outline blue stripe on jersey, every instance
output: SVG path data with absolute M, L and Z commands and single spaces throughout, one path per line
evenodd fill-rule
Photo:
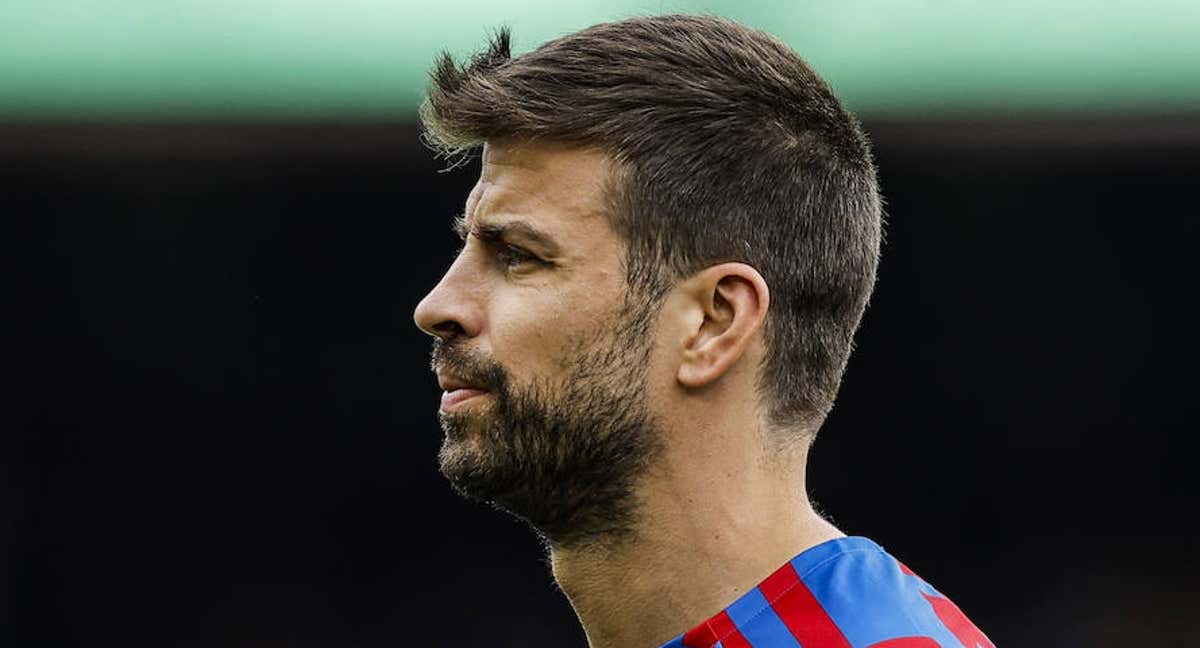
M 670 641 L 661 645 L 660 648 L 683 648 L 682 640 L 685 633 L 682 633 Z
M 829 548 L 839 557 L 836 561 L 813 561 L 803 554 L 792 562 L 805 564 L 808 570 L 798 572 L 815 597 L 854 648 L 862 648 L 889 639 L 912 636 L 928 636 L 945 648 L 956 648 L 962 645 L 944 626 L 922 594 L 923 587 L 920 579 L 904 574 L 895 560 L 875 543 L 865 538 L 852 537 L 839 539 L 825 545 L 841 545 Z
M 755 587 L 727 608 L 726 612 L 742 634 L 753 646 L 767 646 L 773 648 L 801 648 L 799 644 L 769 604 L 759 589 Z

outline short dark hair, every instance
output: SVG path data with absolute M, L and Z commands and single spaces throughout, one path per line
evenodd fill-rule
M 881 199 L 868 143 L 858 121 L 846 111 L 827 84 L 793 51 L 770 35 L 718 17 L 667 15 L 602 24 L 553 40 L 528 53 L 512 58 L 508 29 L 500 29 L 488 48 L 460 67 L 447 53 L 437 62 L 421 113 L 427 143 L 447 155 L 461 154 L 488 140 L 544 140 L 599 148 L 612 156 L 616 170 L 609 186 L 610 221 L 627 246 L 625 262 L 630 291 L 657 305 L 674 282 L 718 262 L 741 261 L 758 269 L 773 296 L 764 331 L 766 355 L 757 380 L 771 425 L 815 431 L 833 404 L 857 328 L 875 282 L 882 228 Z

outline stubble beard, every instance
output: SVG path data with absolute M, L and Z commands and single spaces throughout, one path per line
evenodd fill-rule
M 528 522 L 552 547 L 569 549 L 595 545 L 609 546 L 630 538 L 635 528 L 637 483 L 658 450 L 660 438 L 646 401 L 646 370 L 649 363 L 648 314 L 626 311 L 618 328 L 579 344 L 579 353 L 568 361 L 562 382 L 535 381 L 528 385 L 514 385 L 502 366 L 449 343 L 435 343 L 434 363 L 489 389 L 492 401 L 475 411 L 443 413 L 439 416 L 446 436 L 439 454 L 440 469 L 457 492 L 471 499 L 487 502 Z

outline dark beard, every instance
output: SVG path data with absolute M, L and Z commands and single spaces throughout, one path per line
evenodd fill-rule
M 648 314 L 626 316 L 618 330 L 581 345 L 580 353 L 568 363 L 563 384 L 537 382 L 529 386 L 514 386 L 503 366 L 468 353 L 453 342 L 435 343 L 434 364 L 474 384 L 486 386 L 493 400 L 480 412 L 441 414 L 446 437 L 439 454 L 440 468 L 456 491 L 469 498 L 484 501 L 525 520 L 554 547 L 575 548 L 597 544 L 610 545 L 630 536 L 633 530 L 636 504 L 634 488 L 660 443 L 646 403 L 646 368 L 649 363 Z

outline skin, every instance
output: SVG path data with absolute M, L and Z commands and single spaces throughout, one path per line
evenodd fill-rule
M 801 431 L 769 430 L 755 388 L 756 372 L 764 353 L 762 334 L 770 299 L 769 287 L 754 268 L 738 262 L 710 266 L 672 287 L 654 322 L 650 363 L 647 374 L 648 405 L 660 427 L 662 450 L 636 483 L 636 532 L 630 540 L 609 546 L 550 547 L 554 576 L 576 610 L 592 648 L 654 647 L 716 613 L 798 553 L 843 534 L 813 511 L 804 487 L 808 442 L 781 444 L 771 439 L 805 437 Z M 624 298 L 623 243 L 604 217 L 603 184 L 613 162 L 599 151 L 548 143 L 489 142 L 484 149 L 482 174 L 467 200 L 464 226 L 470 234 L 450 270 L 417 307 L 414 320 L 425 332 L 444 338 L 461 335 L 473 350 L 502 363 L 516 382 L 559 378 L 576 340 L 616 317 Z M 485 412 L 491 395 L 483 393 L 449 405 L 455 412 Z M 537 240 L 522 229 L 539 231 L 548 242 Z

